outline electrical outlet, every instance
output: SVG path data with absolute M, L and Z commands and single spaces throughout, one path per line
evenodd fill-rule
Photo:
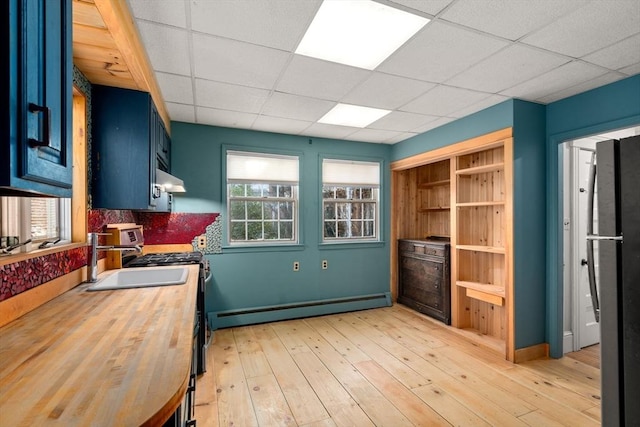
M 293 271 L 297 272 L 298 271 L 300 270 L 300 262 L 296 261 L 293 264 Z
M 207 245 L 207 239 L 206 234 L 203 234 L 197 237 L 197 247 L 200 249 L 206 249 Z
M 322 260 L 322 265 L 321 263 L 322 269 L 328 269 L 328 261 L 326 260 Z

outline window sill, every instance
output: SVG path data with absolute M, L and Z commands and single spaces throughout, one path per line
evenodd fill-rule
M 280 252 L 297 251 L 301 251 L 305 249 L 305 245 L 301 244 L 290 244 L 286 245 L 258 245 L 250 246 L 252 245 L 242 246 L 223 246 L 223 253 L 243 253 L 266 252 Z
M 363 241 L 355 242 L 345 241 L 343 242 L 327 242 L 319 244 L 319 250 L 332 250 L 353 249 L 376 248 L 385 246 L 385 241 Z
M 48 248 L 40 249 L 35 249 L 27 253 L 18 253 L 10 255 L 6 255 L 0 256 L 0 266 L 10 264 L 35 258 L 41 256 L 47 255 L 86 246 L 87 244 L 83 242 L 78 243 L 74 243 L 64 244 L 53 246 Z

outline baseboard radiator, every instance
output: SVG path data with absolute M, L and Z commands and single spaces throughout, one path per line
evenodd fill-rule
M 239 326 L 306 317 L 383 307 L 392 305 L 391 294 L 387 292 L 383 293 L 302 302 L 240 309 L 207 313 L 209 326 L 213 330 L 228 327 Z

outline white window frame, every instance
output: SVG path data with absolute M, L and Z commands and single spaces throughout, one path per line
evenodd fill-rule
M 381 165 L 380 161 L 362 161 L 325 158 L 322 161 L 322 211 L 321 215 L 322 227 L 322 243 L 345 243 L 380 242 Z M 351 218 L 353 205 L 357 203 L 362 204 L 362 213 L 359 218 Z M 366 204 L 373 205 L 373 218 L 365 218 L 364 208 Z M 369 236 L 364 235 L 365 223 L 371 223 L 373 227 L 373 235 Z M 339 226 L 340 222 L 348 224 L 346 235 L 339 236 Z M 339 217 L 338 208 L 339 204 L 348 205 L 344 217 Z M 351 231 L 358 226 L 352 226 L 353 222 L 360 225 L 360 235 L 353 235 Z M 334 222 L 333 235 L 327 236 L 328 225 Z M 370 198 L 364 197 L 365 189 L 369 190 Z M 326 215 L 330 211 L 334 212 L 332 217 L 327 219 Z M 345 197 L 338 197 L 338 192 L 343 192 Z
M 295 245 L 299 243 L 299 167 L 300 157 L 296 155 L 286 155 L 246 151 L 227 150 L 226 155 L 227 167 L 226 171 L 227 215 L 227 240 L 230 246 L 257 246 L 280 245 Z M 264 238 L 265 230 L 265 223 L 276 222 L 279 236 L 281 230 L 280 225 L 284 223 L 291 223 L 291 237 L 281 238 Z M 277 208 L 277 218 L 264 218 L 265 206 L 272 203 L 287 203 L 291 205 L 291 218 L 280 218 L 280 210 Z M 266 171 L 259 171 L 253 163 L 263 160 L 270 165 L 276 164 L 280 159 L 286 163 L 280 170 L 272 168 Z M 250 203 L 261 203 L 261 218 L 249 218 L 248 212 L 246 205 Z M 261 224 L 262 238 L 258 239 L 252 239 L 248 237 L 248 226 L 252 224 Z M 232 217 L 232 205 L 239 202 L 245 203 L 244 218 L 240 219 Z M 245 239 L 232 239 L 233 226 L 244 223 L 245 233 Z M 230 156 L 236 160 L 246 157 L 252 161 L 245 166 L 238 167 L 237 161 L 230 168 Z M 232 187 L 243 185 L 245 190 L 243 195 L 233 195 Z M 265 195 L 265 190 L 275 185 L 279 192 L 275 195 Z M 259 187 L 263 189 L 259 195 L 249 195 L 247 189 Z M 278 189 L 292 187 L 289 196 L 280 194 Z

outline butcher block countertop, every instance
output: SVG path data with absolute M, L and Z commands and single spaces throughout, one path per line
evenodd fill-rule
M 123 426 L 160 425 L 180 406 L 189 381 L 198 275 L 198 265 L 190 266 L 187 282 L 181 285 L 90 292 L 86 291 L 88 284 L 83 283 L 0 329 L 0 426 Z

